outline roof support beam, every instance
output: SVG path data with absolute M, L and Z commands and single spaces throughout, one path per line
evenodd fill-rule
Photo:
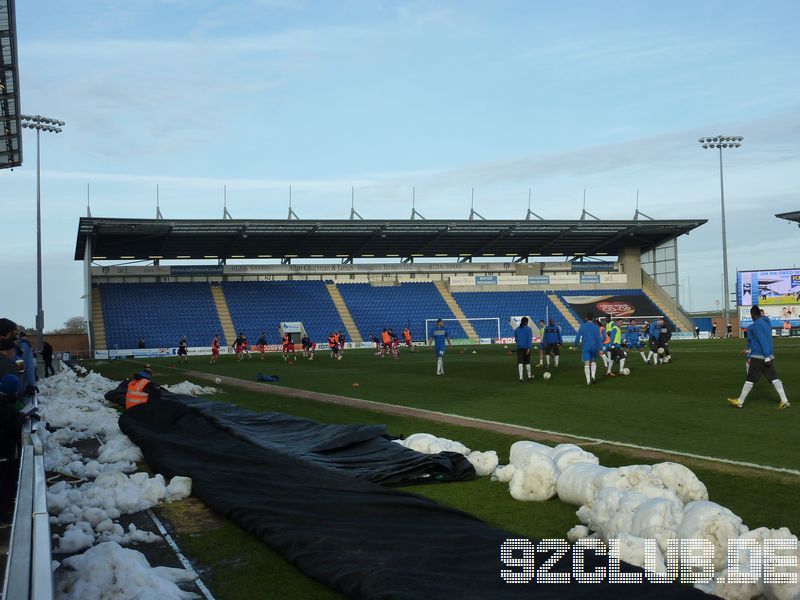
M 359 247 L 354 254 L 356 256 L 361 254 L 377 239 L 382 235 L 386 236 L 385 235 L 385 231 L 388 225 L 384 224 L 375 231 L 370 238 Z
M 547 249 L 561 240 L 566 236 L 571 233 L 575 230 L 580 227 L 581 223 L 579 222 L 573 225 L 562 231 L 549 241 L 543 245 L 539 247 L 539 253 L 544 254 Z
M 516 223 L 501 232 L 493 239 L 478 250 L 472 254 L 477 255 L 481 255 L 486 251 L 490 249 L 498 242 L 507 236 L 512 234 L 517 227 Z
M 637 224 L 630 227 L 607 239 L 601 243 L 591 248 L 586 254 L 591 255 L 607 247 L 612 244 L 618 240 L 623 238 L 634 233 L 641 226 Z

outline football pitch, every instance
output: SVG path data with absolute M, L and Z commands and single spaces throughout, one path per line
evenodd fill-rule
M 800 442 L 796 433 L 800 417 L 800 373 L 791 367 L 800 360 L 800 340 L 776 340 L 776 367 L 790 399 L 798 402 L 787 410 L 777 410 L 778 397 L 767 381 L 758 382 L 742 411 L 729 407 L 725 398 L 738 395 L 745 375 L 742 340 L 681 341 L 672 343 L 673 360 L 669 365 L 645 366 L 637 353 L 629 354 L 630 376 L 607 378 L 598 371 L 598 385 L 586 386 L 579 353 L 564 350 L 560 366 L 546 382 L 541 376 L 543 369 L 534 367 L 536 380 L 519 384 L 514 356 L 501 346 L 454 346 L 445 356 L 446 375 L 437 378 L 432 351 L 402 352 L 399 360 L 375 358 L 371 350 L 352 350 L 339 362 L 320 351 L 312 362 L 301 357 L 290 365 L 274 353 L 237 362 L 233 356 L 222 356 L 217 365 L 208 365 L 208 357 L 191 357 L 185 367 L 172 358 L 150 360 L 156 382 L 167 384 L 188 379 L 207 385 L 209 380 L 192 377 L 184 369 L 254 382 L 258 373 L 280 376 L 277 384 L 263 384 L 263 394 L 225 383 L 214 399 L 235 403 L 255 411 L 279 411 L 332 423 L 385 423 L 392 434 L 403 435 L 423 431 L 457 440 L 476 450 L 497 450 L 501 463 L 507 462 L 509 446 L 520 438 L 537 439 L 537 434 L 514 436 L 476 426 L 458 426 L 424 418 L 405 416 L 281 395 L 280 386 L 412 407 L 608 441 L 748 463 L 792 471 L 800 470 Z M 199 503 L 163 507 L 164 516 L 173 523 L 181 545 L 192 558 L 209 569 L 212 588 L 219 598 L 259 597 L 269 588 L 278 596 L 318 598 L 336 596 L 298 572 L 282 558 L 225 520 L 209 514 Z M 710 499 L 730 508 L 750 526 L 788 527 L 800 531 L 800 516 L 794 508 L 800 489 L 800 477 L 789 473 L 676 456 L 655 458 L 634 448 L 575 440 L 609 466 L 657 462 L 670 459 L 688 465 L 708 487 Z M 555 499 L 545 502 L 519 502 L 510 497 L 507 486 L 484 477 L 470 482 L 414 486 L 408 489 L 475 515 L 495 525 L 529 537 L 562 537 L 578 522 L 574 508 Z M 86 365 L 112 378 L 122 378 L 141 368 L 142 361 L 95 361 Z M 209 523 L 198 530 L 196 522 Z

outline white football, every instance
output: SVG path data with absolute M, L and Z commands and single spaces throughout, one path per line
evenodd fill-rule
M 663 347 L 659 347 L 657 352 L 658 352 L 659 355 L 663 355 L 665 353 L 665 349 Z
M 542 377 L 547 380 L 551 378 L 551 373 L 546 371 L 546 372 L 543 373 Z
M 630 374 L 630 370 L 629 368 L 625 368 L 622 370 L 622 374 L 627 376 L 628 375 Z
M 472 354 L 477 354 L 477 352 L 478 351 L 474 350 L 473 349 Z
M 222 382 L 221 378 L 217 377 L 215 380 L 216 385 L 217 384 L 221 384 Z

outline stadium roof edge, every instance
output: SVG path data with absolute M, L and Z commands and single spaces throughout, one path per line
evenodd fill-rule
M 800 211 L 791 211 L 793 212 L 779 213 L 775 215 L 778 219 L 779 218 L 798 223 L 800 226 Z
M 92 258 L 99 260 L 191 259 L 330 258 L 465 257 L 542 256 L 611 255 L 628 247 L 651 248 L 691 231 L 708 222 L 704 219 L 667 220 L 407 220 L 374 220 L 152 219 L 131 219 L 82 217 L 79 223 L 74 260 L 84 260 L 87 243 L 91 243 Z

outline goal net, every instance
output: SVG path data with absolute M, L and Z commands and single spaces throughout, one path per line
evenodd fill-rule
M 452 342 L 457 343 L 496 343 L 500 336 L 500 317 L 482 317 L 480 318 L 468 318 L 464 319 L 454 318 L 442 319 L 444 325 Z M 428 344 L 438 319 L 425 319 L 425 343 Z

